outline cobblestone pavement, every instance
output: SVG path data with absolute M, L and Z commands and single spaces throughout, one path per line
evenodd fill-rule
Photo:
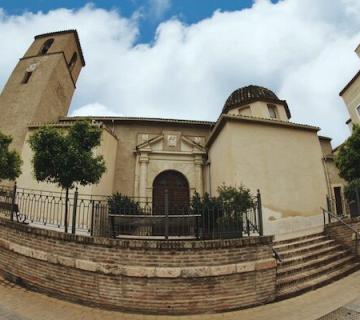
M 360 271 L 324 287 L 291 299 L 254 308 L 219 314 L 213 314 L 186 316 L 158 316 L 129 314 L 92 308 L 52 298 L 14 285 L 0 278 L 0 320 L 85 320 L 167 320 L 201 320 L 205 319 L 214 320 L 354 320 L 360 320 Z
M 360 297 L 345 306 L 338 309 L 318 319 L 319 320 L 359 320 L 360 318 Z

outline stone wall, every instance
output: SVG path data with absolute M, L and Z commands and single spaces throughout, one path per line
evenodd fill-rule
M 343 245 L 348 248 L 354 251 L 355 249 L 355 233 L 350 229 L 340 222 L 336 221 L 325 226 L 325 232 L 332 238 L 336 240 Z M 349 218 L 342 220 L 346 223 L 359 232 L 360 232 L 360 218 Z M 360 255 L 360 237 L 358 237 L 357 254 Z
M 272 237 L 263 237 L 228 240 L 196 241 L 165 241 L 119 240 L 78 236 L 43 229 L 39 229 L 16 223 L 0 218 L 0 270 L 6 278 L 30 288 L 65 299 L 90 305 L 143 313 L 170 314 L 180 314 L 224 311 L 267 303 L 273 301 L 275 297 L 276 262 L 268 245 L 272 243 Z

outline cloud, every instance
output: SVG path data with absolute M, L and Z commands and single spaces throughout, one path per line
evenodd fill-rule
M 73 109 L 69 116 L 105 116 L 103 115 L 110 116 L 124 116 L 121 113 L 112 111 L 110 108 L 99 103 L 95 102 L 95 103 L 88 104 L 80 107 L 80 108 L 74 110 Z
M 165 13 L 171 6 L 171 1 L 169 0 L 149 0 L 149 15 L 156 20 L 162 17 Z
M 110 114 L 123 114 L 127 116 L 164 117 L 216 120 L 228 95 L 237 88 L 250 84 L 257 84 L 270 88 L 282 99 L 287 100 L 293 116 L 292 121 L 317 125 L 323 128 L 321 134 L 333 136 L 335 145 L 341 142 L 349 133 L 345 123 L 348 117 L 345 105 L 337 94 L 359 69 L 359 60 L 353 51 L 360 42 L 360 6 L 357 0 L 322 0 L 284 0 L 276 4 L 264 0 L 254 2 L 253 8 L 230 12 L 215 11 L 212 16 L 189 26 L 174 18 L 159 24 L 152 44 L 137 44 L 139 19 L 135 18 L 126 19 L 116 11 L 108 11 L 91 6 L 87 6 L 79 10 L 58 9 L 47 13 L 25 13 L 20 16 L 10 16 L 0 10 L 0 42 L 3 48 L 0 60 L 0 87 L 4 84 L 17 62 L 30 44 L 35 34 L 71 28 L 78 30 L 87 64 L 80 76 L 71 108 L 71 114 L 82 114 L 87 111 Z

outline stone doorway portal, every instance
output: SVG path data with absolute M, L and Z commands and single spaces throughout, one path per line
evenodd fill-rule
M 190 192 L 189 185 L 187 180 L 183 174 L 177 171 L 173 170 L 162 171 L 154 180 L 153 185 L 153 214 L 166 214 L 166 203 L 167 201 L 168 211 L 168 215 L 179 214 L 184 214 L 188 213 L 189 208 L 190 196 Z

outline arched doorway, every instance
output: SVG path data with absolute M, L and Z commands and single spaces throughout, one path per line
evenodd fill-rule
M 190 196 L 190 191 L 188 182 L 185 176 L 179 172 L 174 170 L 162 171 L 154 180 L 153 185 L 153 214 L 166 214 L 166 203 L 167 201 L 168 214 L 184 214 L 188 213 L 189 208 Z

